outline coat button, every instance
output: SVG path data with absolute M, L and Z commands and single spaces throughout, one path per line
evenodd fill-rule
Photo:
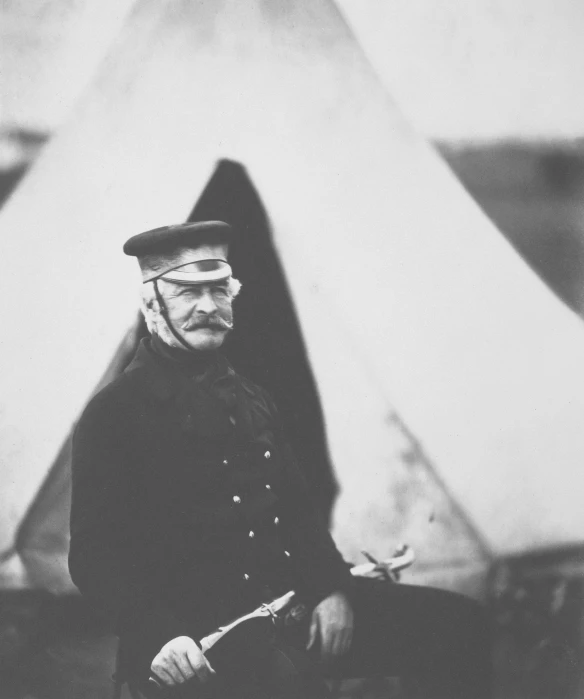
M 274 521 L 274 525 L 278 526 L 280 521 L 278 517 L 275 517 Z
M 234 497 L 233 495 L 233 502 L 237 504 L 240 504 L 241 502 L 241 498 L 239 496 L 235 495 Z
M 228 463 L 229 463 L 227 459 L 226 459 L 222 461 L 223 465 L 228 465 Z
M 266 489 L 271 490 L 271 485 L 269 484 L 267 484 L 265 485 Z
M 269 450 L 264 453 L 264 457 L 267 459 L 270 459 L 271 455 L 271 453 Z
M 248 535 L 250 539 L 255 537 L 255 535 L 254 531 L 250 531 Z
M 290 557 L 292 555 L 286 550 L 285 549 L 284 553 L 286 557 Z
M 247 582 L 250 578 L 250 577 L 246 572 L 243 577 Z

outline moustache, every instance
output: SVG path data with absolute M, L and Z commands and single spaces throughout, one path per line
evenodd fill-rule
M 186 322 L 180 328 L 185 331 L 189 331 L 206 328 L 214 329 L 218 330 L 229 331 L 233 329 L 233 323 L 226 320 L 218 316 L 205 319 L 200 319 L 196 321 Z

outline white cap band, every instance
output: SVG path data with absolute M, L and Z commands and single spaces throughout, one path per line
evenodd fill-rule
M 229 264 L 223 260 L 219 259 L 207 259 L 193 262 L 167 272 L 160 277 L 161 279 L 181 284 L 192 285 L 222 281 L 227 280 L 232 274 L 232 270 Z

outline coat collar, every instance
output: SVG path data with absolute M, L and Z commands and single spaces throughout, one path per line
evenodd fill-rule
M 134 357 L 126 369 L 124 373 L 135 378 L 139 384 L 158 400 L 165 401 L 179 397 L 188 387 L 189 377 L 181 370 L 180 365 L 167 358 L 161 356 L 152 349 L 149 336 L 141 341 Z M 261 391 L 250 382 L 240 381 L 241 377 L 235 372 L 224 355 L 220 354 L 216 357 L 226 372 L 212 385 L 216 388 L 215 397 L 223 400 L 225 396 L 220 395 L 224 390 L 225 378 L 232 377 L 236 382 L 235 393 L 237 397 L 237 423 L 239 432 L 248 440 L 270 443 L 272 433 L 266 431 L 270 419 L 271 411 L 270 407 Z

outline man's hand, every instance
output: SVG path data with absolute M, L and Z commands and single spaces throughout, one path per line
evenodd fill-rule
M 319 641 L 321 656 L 325 662 L 341 656 L 349 650 L 351 644 L 353 631 L 353 611 L 345 594 L 341 592 L 334 592 L 318 604 L 312 614 L 307 650 L 311 648 Z
M 207 682 L 215 672 L 194 640 L 186 636 L 181 636 L 173 639 L 164 645 L 151 664 L 151 671 L 164 685 L 169 687 L 181 684 L 196 676 L 200 682 Z

